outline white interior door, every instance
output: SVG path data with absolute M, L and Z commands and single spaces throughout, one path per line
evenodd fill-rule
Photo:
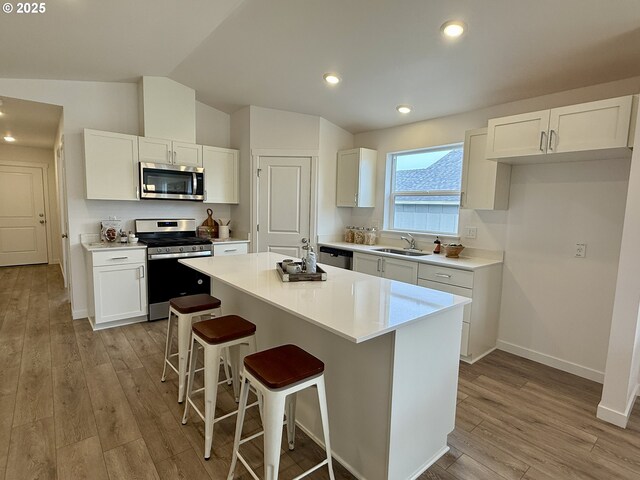
M 258 197 L 258 251 L 267 251 L 279 253 L 287 256 L 300 258 L 302 254 L 302 238 L 310 238 L 311 196 L 311 157 L 260 157 L 259 162 Z
M 61 267 L 64 283 L 64 287 L 68 288 L 70 281 L 70 271 L 69 260 L 70 256 L 69 233 L 68 210 L 67 200 L 66 165 L 63 145 L 58 151 L 58 170 L 59 174 L 58 183 L 58 188 L 59 196 L 58 201 L 60 216 L 61 246 Z
M 0 266 L 47 263 L 47 248 L 46 225 L 42 169 L 38 167 L 28 167 L 0 165 Z

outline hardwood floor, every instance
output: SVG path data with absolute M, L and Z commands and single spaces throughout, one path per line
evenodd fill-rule
M 97 333 L 92 331 L 87 321 L 72 321 L 69 304 L 57 266 L 40 266 L 0 268 L 0 480 L 66 479 L 225 479 L 228 471 L 235 418 L 216 423 L 211 461 L 203 461 L 203 424 L 192 416 L 187 426 L 181 426 L 182 406 L 177 404 L 177 379 L 172 374 L 164 384 L 160 380 L 166 323 L 162 321 L 122 327 Z M 600 421 L 595 416 L 601 385 L 497 350 L 473 366 L 461 363 L 456 428 L 449 437 L 450 451 L 418 479 L 422 480 L 489 480 L 640 479 L 640 409 L 635 409 L 626 431 Z M 322 457 L 324 452 L 298 429 L 296 451 L 283 450 L 280 479 L 294 478 Z M 262 466 L 261 438 L 246 444 L 245 455 L 255 468 Z M 231 411 L 235 405 L 229 388 L 219 393 L 220 410 Z M 256 411 L 247 413 L 246 434 L 261 428 Z M 343 467 L 336 465 L 336 479 L 353 479 Z M 250 479 L 241 465 L 236 469 L 236 479 Z M 329 476 L 321 470 L 308 478 L 325 479 Z

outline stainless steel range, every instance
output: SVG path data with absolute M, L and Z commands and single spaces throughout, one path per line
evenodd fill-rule
M 212 241 L 196 236 L 196 219 L 140 219 L 135 221 L 136 234 L 142 243 L 147 244 L 147 252 L 149 315 L 150 321 L 168 317 L 169 302 L 171 298 L 199 293 L 210 293 L 210 281 L 209 277 L 179 263 L 180 258 L 212 256 Z

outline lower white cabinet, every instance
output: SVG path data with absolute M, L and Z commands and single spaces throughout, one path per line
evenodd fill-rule
M 146 320 L 148 308 L 146 270 L 146 251 L 143 247 L 139 249 L 108 251 L 86 251 L 88 286 L 89 311 L 88 315 L 94 329 L 98 329 Z
M 239 255 L 248 253 L 248 243 L 233 243 L 231 244 L 213 244 L 213 255 L 218 256 Z
M 464 306 L 462 337 L 461 342 L 461 360 L 469 363 L 473 363 L 495 349 L 497 340 L 502 274 L 502 264 L 492 265 L 472 271 L 426 264 L 419 264 L 417 285 L 429 288 L 471 298 L 473 303 Z
M 355 252 L 353 256 L 353 270 L 359 272 L 412 284 L 417 284 L 418 267 L 418 263 L 414 262 L 376 255 L 359 253 Z

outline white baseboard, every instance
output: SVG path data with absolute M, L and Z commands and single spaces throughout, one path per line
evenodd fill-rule
M 630 416 L 637 396 L 640 394 L 640 384 L 637 384 L 632 393 L 627 401 L 626 407 L 624 412 L 621 412 L 606 406 L 601 402 L 598 406 L 597 411 L 597 417 L 600 419 L 622 428 L 626 428 Z
M 88 317 L 88 311 L 85 307 L 85 309 L 73 309 L 72 307 L 72 319 L 74 319 L 74 320 Z
M 543 353 L 516 345 L 502 340 L 497 340 L 497 348 L 499 349 L 537 362 L 578 376 L 600 383 L 604 382 L 604 372 L 599 371 Z

